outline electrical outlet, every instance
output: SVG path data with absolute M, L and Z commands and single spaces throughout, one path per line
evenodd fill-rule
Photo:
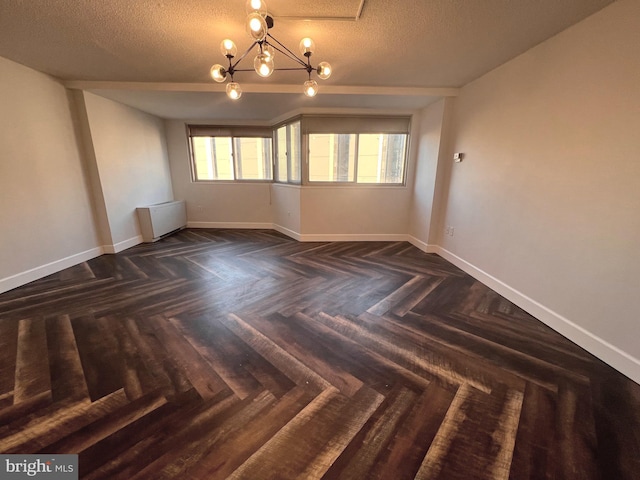
M 201 205 L 197 205 L 196 208 L 196 212 L 201 213 L 203 212 L 203 206 Z
M 450 233 L 449 234 L 452 238 L 454 235 L 454 227 L 450 227 L 449 230 Z

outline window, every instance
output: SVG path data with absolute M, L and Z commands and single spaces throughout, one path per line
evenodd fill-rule
M 319 117 L 303 117 L 303 124 L 306 134 L 309 152 L 308 161 L 309 182 L 324 182 L 370 184 L 389 184 L 400 185 L 404 183 L 409 126 L 409 117 Z
M 404 180 L 404 173 L 406 142 L 406 134 L 359 134 L 358 141 L 357 183 L 384 183 L 401 184 Z
M 410 124 L 410 116 L 358 116 L 302 115 L 278 126 L 272 127 L 189 125 L 187 129 L 189 141 L 192 175 L 193 181 L 272 181 L 291 184 L 316 184 L 321 183 L 379 185 L 404 185 L 405 181 Z
M 271 129 L 236 127 L 223 127 L 197 126 L 188 126 L 191 151 L 193 176 L 194 181 L 227 181 L 242 180 L 265 181 L 272 180 L 272 150 Z
M 284 125 L 276 129 L 275 133 L 276 139 L 275 145 L 276 149 L 275 155 L 276 159 L 276 181 L 283 183 L 295 183 L 299 184 L 301 182 L 300 155 L 300 120 L 292 123 Z
M 357 136 L 346 134 L 309 134 L 309 182 L 354 182 L 356 146 Z

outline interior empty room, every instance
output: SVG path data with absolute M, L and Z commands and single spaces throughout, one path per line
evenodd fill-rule
M 85 479 L 634 479 L 640 477 L 640 161 L 640 0 L 561 0 L 385 2 L 381 0 L 197 0 L 144 2 L 71 0 L 7 0 L 0 9 L 0 478 L 32 478 L 29 465 Z

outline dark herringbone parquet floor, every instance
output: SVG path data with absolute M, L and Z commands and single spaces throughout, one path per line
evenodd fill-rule
M 0 296 L 0 453 L 79 453 L 81 477 L 87 479 L 439 479 L 640 479 L 640 387 L 556 333 L 436 255 L 427 255 L 406 243 L 298 243 L 272 231 L 186 230 L 151 245 L 141 245 L 117 255 L 105 255 Z

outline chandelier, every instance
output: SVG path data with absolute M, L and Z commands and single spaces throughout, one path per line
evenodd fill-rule
M 332 70 L 330 64 L 326 62 L 321 62 L 314 68 L 311 63 L 310 58 L 315 48 L 313 40 L 309 38 L 304 38 L 300 41 L 299 48 L 301 54 L 304 59 L 298 56 L 280 42 L 269 33 L 274 24 L 273 18 L 268 14 L 266 5 L 263 0 L 247 0 L 246 7 L 247 12 L 246 27 L 247 32 L 254 41 L 248 49 L 236 60 L 237 48 L 234 42 L 229 39 L 225 39 L 221 42 L 220 49 L 222 53 L 228 60 L 227 68 L 217 63 L 210 68 L 210 74 L 214 81 L 221 83 L 230 78 L 230 82 L 226 85 L 226 92 L 229 98 L 233 100 L 239 99 L 243 93 L 239 84 L 234 81 L 234 73 L 239 72 L 249 71 L 253 69 L 241 69 L 237 68 L 241 61 L 256 47 L 258 52 L 254 59 L 254 70 L 261 77 L 269 77 L 274 71 L 297 70 L 305 70 L 308 74 L 308 80 L 303 83 L 303 93 L 310 98 L 318 93 L 318 83 L 310 77 L 315 71 L 320 79 L 326 79 L 330 77 Z M 274 59 L 276 51 L 300 65 L 301 66 L 289 68 L 275 68 Z

